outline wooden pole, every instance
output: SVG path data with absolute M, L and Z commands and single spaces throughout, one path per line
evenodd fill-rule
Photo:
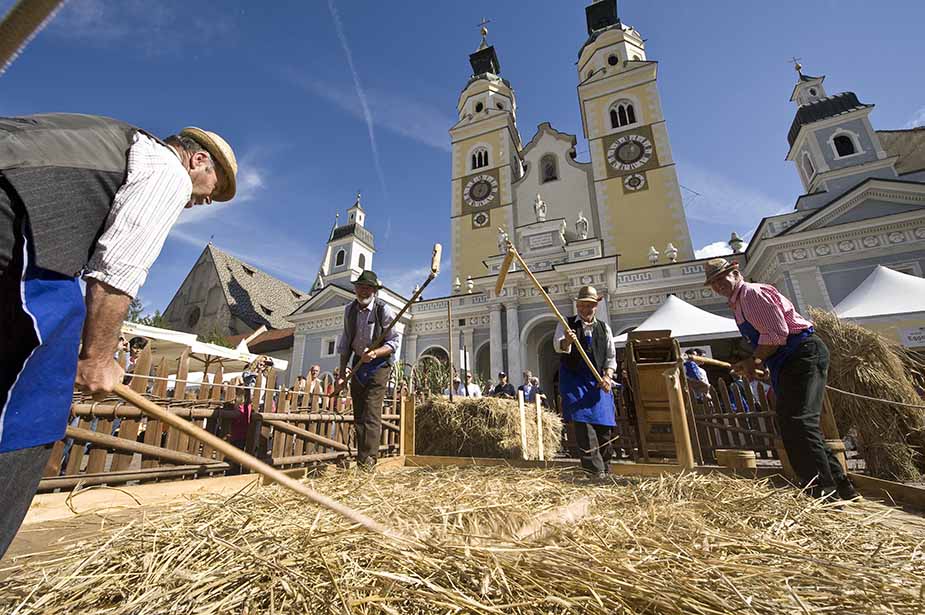
M 9 11 L 0 24 L 0 74 L 2 74 L 33 37 L 48 23 L 62 4 L 64 0 L 20 0 Z
M 535 406 L 536 412 L 537 432 L 538 458 L 541 461 L 545 459 L 543 426 L 543 414 L 540 397 L 539 393 L 535 393 Z
M 688 424 L 686 418 L 685 407 L 682 392 L 680 387 L 679 370 L 676 366 L 664 371 L 663 375 L 666 381 L 671 418 L 672 430 L 674 437 L 678 464 L 689 471 L 695 467 L 695 463 Z
M 706 357 L 698 356 L 691 356 L 691 360 L 700 365 L 714 367 L 731 370 L 733 369 L 733 365 L 727 362 L 722 361 Z M 756 377 L 764 379 L 765 375 L 765 370 L 755 370 Z
M 454 395 L 453 384 L 453 337 L 452 316 L 451 307 L 452 297 L 448 297 L 447 302 L 448 334 L 448 356 L 449 366 L 448 381 L 449 401 L 453 402 Z
M 522 390 L 518 390 L 518 400 L 520 424 L 520 432 L 522 452 L 522 457 L 524 460 L 528 460 L 527 447 L 526 421 L 526 416 L 524 394 Z
M 571 330 L 567 321 L 561 314 L 548 294 L 543 287 L 535 277 L 525 262 L 513 246 L 509 244 L 509 252 L 518 262 L 528 277 L 537 289 L 539 293 L 545 300 L 547 304 L 566 331 Z M 595 366 L 585 352 L 580 343 L 576 345 L 580 355 L 592 373 L 599 384 L 603 384 L 603 379 Z
M 140 409 L 149 416 L 160 420 L 222 453 L 225 458 L 262 475 L 271 481 L 279 484 L 303 496 L 309 500 L 371 531 L 395 538 L 404 539 L 399 533 L 383 525 L 362 513 L 346 506 L 338 501 L 316 491 L 239 449 L 199 427 L 182 419 L 167 411 L 123 385 L 117 384 L 114 391 L 117 395 Z
M 413 395 L 408 395 L 401 398 L 401 422 L 400 445 L 400 454 L 403 456 L 415 456 L 415 400 Z

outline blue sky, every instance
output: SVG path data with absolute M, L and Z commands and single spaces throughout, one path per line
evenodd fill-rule
M 579 136 L 579 158 L 587 160 L 587 144 L 582 140 L 574 68 L 578 49 L 585 40 L 584 1 L 536 0 L 529 2 L 406 0 L 399 2 L 305 0 L 301 2 L 72 0 L 0 79 L 0 116 L 67 110 L 113 116 L 165 136 L 191 124 L 222 133 L 235 148 L 240 163 L 239 194 L 233 203 L 183 212 L 140 294 L 148 309 L 164 308 L 211 236 L 216 245 L 304 290 L 310 288 L 336 211 L 344 212 L 360 189 L 377 245 L 375 268 L 388 285 L 407 292 L 423 277 L 433 242 L 449 243 L 449 127 L 454 123 L 456 98 L 470 74 L 467 55 L 479 45 L 478 21 L 491 18 L 489 39 L 518 98 L 518 126 L 526 143 L 542 121 Z M 925 80 L 923 74 L 925 2 L 838 0 L 765 2 L 665 0 L 620 2 L 620 17 L 646 36 L 648 59 L 659 61 L 660 90 L 695 247 L 726 240 L 732 230 L 747 235 L 764 216 L 791 209 L 802 187 L 785 154 L 794 108 L 788 99 L 796 77 L 788 58 L 799 55 L 807 74 L 825 74 L 827 92 L 855 91 L 863 102 L 875 103 L 874 128 L 902 128 L 925 123 Z M 430 296 L 447 293 L 450 279 L 441 275 Z M 0 0 L 4 12 L 14 3 Z

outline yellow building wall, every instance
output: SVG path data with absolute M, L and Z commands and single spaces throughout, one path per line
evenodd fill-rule
M 513 237 L 511 206 L 512 202 L 509 138 L 506 127 L 454 142 L 452 194 L 452 208 L 453 276 L 465 284 L 466 276 L 479 277 L 489 273 L 482 261 L 499 253 L 497 242 L 499 227 L 503 228 Z M 499 204 L 486 209 L 491 217 L 487 227 L 473 228 L 471 213 L 463 214 L 463 188 L 470 177 L 493 169 L 499 169 Z M 469 153 L 471 148 L 482 143 L 490 148 L 490 166 L 470 171 Z

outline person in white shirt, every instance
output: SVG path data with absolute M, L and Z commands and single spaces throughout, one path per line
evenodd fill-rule
M 467 396 L 473 398 L 478 398 L 482 397 L 482 392 L 480 386 L 473 382 L 472 373 L 466 373 L 466 386 L 460 386 L 457 392 L 457 395 L 462 396 Z

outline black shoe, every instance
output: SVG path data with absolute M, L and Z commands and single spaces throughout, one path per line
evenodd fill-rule
M 840 480 L 836 480 L 836 487 L 838 495 L 842 500 L 853 500 L 859 498 L 860 495 L 855 488 L 849 479 L 846 477 Z

